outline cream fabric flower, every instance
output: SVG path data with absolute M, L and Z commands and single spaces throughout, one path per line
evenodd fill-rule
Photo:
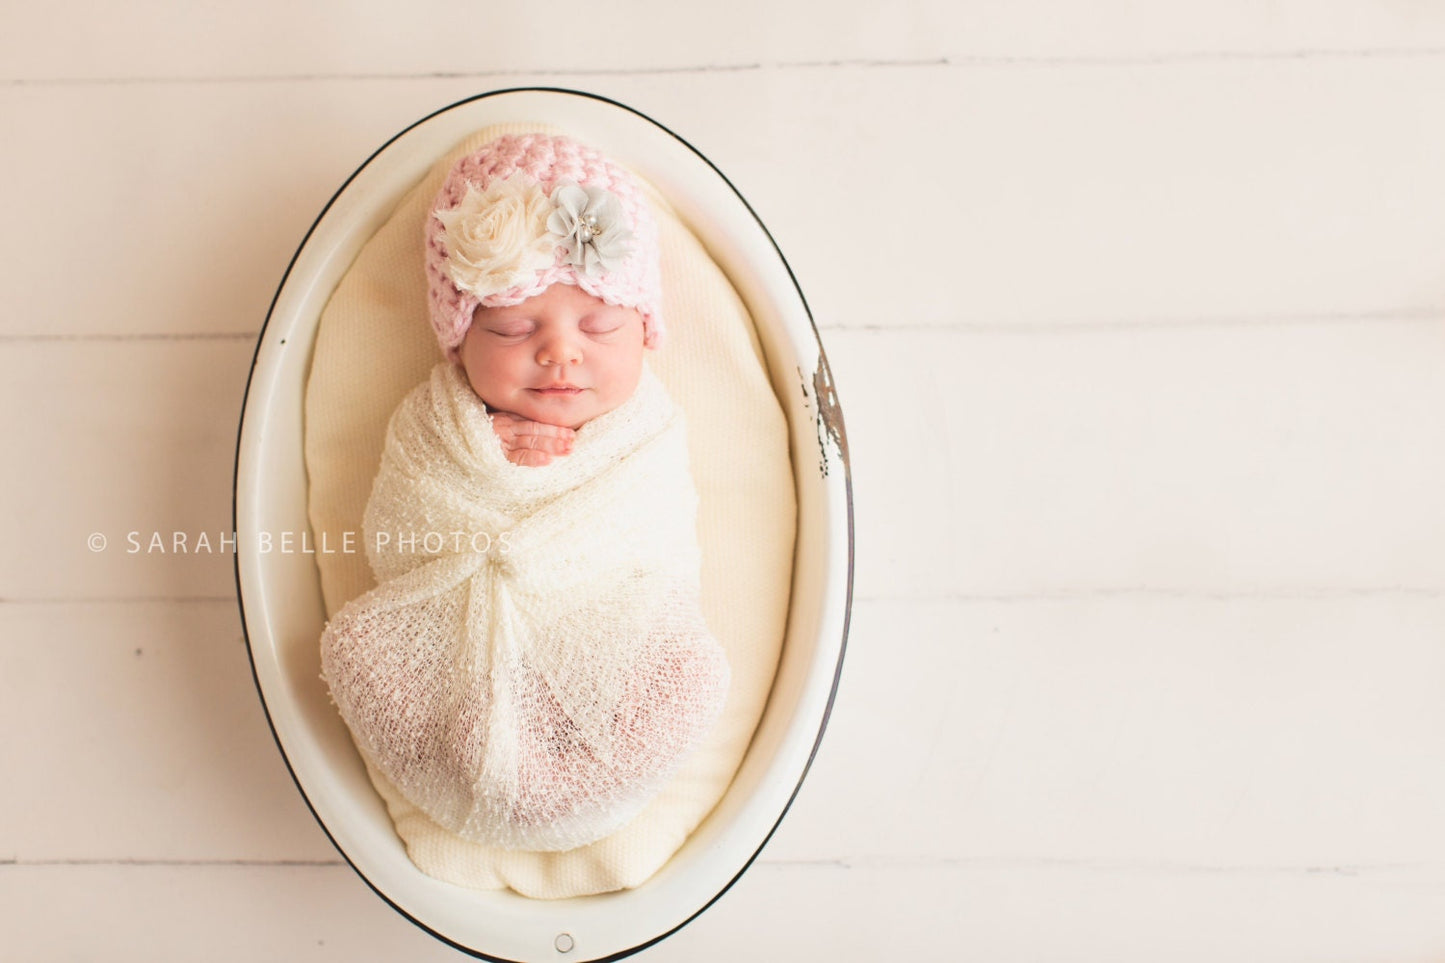
M 596 186 L 582 187 L 571 181 L 562 181 L 554 189 L 550 197 L 554 208 L 547 222 L 547 228 L 567 250 L 569 262 L 591 276 L 601 275 L 620 266 L 631 250 L 633 235 L 620 202 L 612 192 Z
M 552 266 L 558 241 L 546 228 L 553 204 L 536 184 L 517 177 L 491 183 L 484 192 L 469 184 L 463 200 L 453 209 L 434 212 L 445 231 L 443 237 L 448 253 L 446 270 L 457 287 L 480 299 L 531 280 L 537 271 Z

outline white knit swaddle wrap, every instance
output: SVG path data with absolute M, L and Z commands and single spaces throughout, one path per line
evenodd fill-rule
M 699 558 L 694 527 L 696 496 L 690 480 L 683 422 L 661 385 L 648 371 L 630 401 L 579 428 L 572 454 L 537 468 L 508 463 L 486 413 L 457 366 L 444 362 L 398 406 L 389 426 L 382 461 L 364 517 L 364 539 L 379 586 L 340 609 L 322 634 L 322 668 L 338 707 L 364 757 L 438 825 L 466 839 L 508 849 L 569 850 L 608 835 L 635 816 L 711 726 L 722 708 L 728 682 L 726 658 L 703 621 L 699 606 Z

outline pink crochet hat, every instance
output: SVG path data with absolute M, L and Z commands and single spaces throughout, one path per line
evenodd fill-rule
M 513 306 L 557 283 L 569 283 L 610 304 L 637 309 L 643 318 L 645 346 L 657 347 L 662 335 L 658 229 L 635 178 L 590 147 L 560 135 L 528 134 L 502 136 L 459 160 L 447 176 L 425 225 L 425 260 L 430 318 L 442 350 L 454 361 L 478 306 Z

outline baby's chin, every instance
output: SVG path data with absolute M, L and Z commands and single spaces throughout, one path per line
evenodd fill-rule
M 488 410 L 494 414 L 504 414 L 540 424 L 575 430 L 615 409 L 618 405 L 607 407 L 587 407 L 582 411 L 569 412 L 566 405 L 542 403 L 515 404 L 509 407 L 487 403 Z

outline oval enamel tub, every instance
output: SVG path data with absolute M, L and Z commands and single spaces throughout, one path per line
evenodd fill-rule
M 728 180 L 692 146 L 651 119 L 614 101 L 574 91 L 528 88 L 486 93 L 444 108 L 403 131 L 371 156 L 336 193 L 308 232 L 276 293 L 253 359 L 238 436 L 233 503 L 238 594 L 255 681 L 279 748 L 308 805 L 342 855 L 385 901 L 434 936 L 478 958 L 503 961 L 588 961 L 620 959 L 665 937 L 705 910 L 747 869 L 784 816 L 808 769 L 826 726 L 842 664 L 851 605 L 852 511 L 846 435 L 819 335 L 790 268 L 760 220 Z M 792 594 L 780 664 L 764 713 L 744 761 L 719 804 L 659 874 L 635 890 L 555 901 L 464 889 L 429 878 L 411 865 L 316 671 L 318 640 L 326 618 L 314 554 L 261 549 L 266 532 L 308 532 L 302 413 L 312 349 L 321 313 L 342 275 L 401 198 L 441 156 L 476 129 L 513 121 L 542 122 L 575 132 L 653 182 L 692 228 L 748 306 L 757 327 L 772 385 L 788 420 L 798 511 Z

